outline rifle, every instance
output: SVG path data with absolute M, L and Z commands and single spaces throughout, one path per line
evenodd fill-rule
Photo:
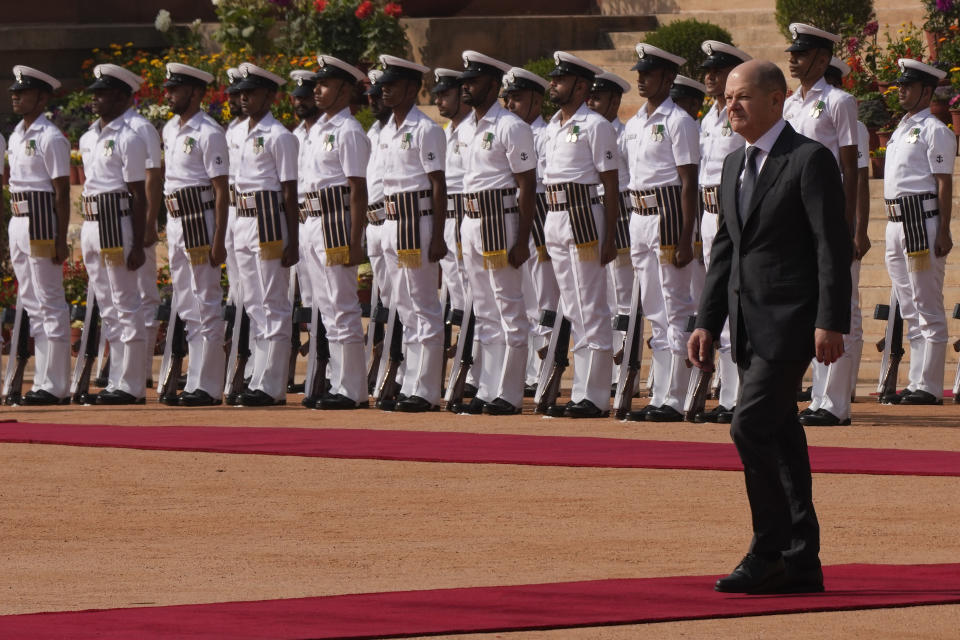
M 11 348 L 3 381 L 2 392 L 5 405 L 9 406 L 22 404 L 22 391 L 24 372 L 30 355 L 29 348 L 29 318 L 19 299 L 14 312 Z
M 696 376 L 690 376 L 687 393 L 685 398 L 684 409 L 684 416 L 686 421 L 691 422 L 696 422 L 695 418 L 697 414 L 702 413 L 705 409 L 705 403 L 710 391 L 710 384 L 715 371 L 698 370 Z M 695 330 L 696 316 L 690 316 L 688 320 L 687 331 L 691 332 Z M 711 349 L 711 361 L 714 351 L 714 347 L 712 344 Z M 691 366 L 688 360 L 688 366 Z
M 234 331 L 230 338 L 231 345 L 224 394 L 228 405 L 236 406 L 239 402 L 240 396 L 244 389 L 244 375 L 247 362 L 251 354 L 249 343 L 250 320 L 244 308 L 240 307 L 241 315 L 240 322 L 233 325 Z
M 305 396 L 301 403 L 305 407 L 313 407 L 329 390 L 330 385 L 327 376 L 327 371 L 330 357 L 329 344 L 326 331 L 318 308 L 311 309 L 309 351 L 314 357 L 308 361 L 307 377 L 304 384 Z
M 93 382 L 94 385 L 103 388 L 107 387 L 109 382 L 110 362 L 110 346 L 107 341 L 105 333 L 101 331 L 100 334 L 97 356 L 98 368 L 98 373 Z
M 377 393 L 376 406 L 384 410 L 393 410 L 400 390 L 400 386 L 396 379 L 400 364 L 403 360 L 402 344 L 403 326 L 396 311 L 391 314 L 387 324 L 385 341 L 389 339 L 389 349 L 385 343 L 383 351 L 390 356 L 387 365 L 384 369 Z
M 92 399 L 89 392 L 91 374 L 98 354 L 100 342 L 100 314 L 93 287 L 88 287 L 87 298 L 80 344 L 70 389 L 73 402 L 77 404 L 92 404 Z
M 292 307 L 291 323 L 292 321 L 291 340 L 291 348 L 289 357 L 287 391 L 291 393 L 295 393 L 306 389 L 306 384 L 305 382 L 302 389 L 295 383 L 296 365 L 297 358 L 301 353 L 302 342 L 300 332 L 300 320 L 302 308 L 302 300 L 299 288 L 299 279 L 294 272 L 290 280 L 288 294 Z
M 472 297 L 469 293 L 465 304 L 465 315 L 461 311 L 460 322 L 461 330 L 457 343 L 454 365 L 451 371 L 445 397 L 445 410 L 453 412 L 463 403 L 467 376 L 473 364 L 473 345 L 476 319 L 473 308 Z M 458 310 L 450 310 L 448 326 L 451 326 L 456 319 L 455 315 Z
M 897 393 L 897 386 L 899 365 L 904 354 L 903 341 L 903 321 L 895 292 L 891 291 L 890 305 L 877 304 L 874 313 L 874 319 L 887 321 L 887 327 L 885 337 L 877 343 L 877 349 L 883 353 L 881 365 L 881 374 L 877 390 L 879 397 L 879 402 L 883 404 L 898 404 L 900 399 Z
M 564 317 L 561 311 L 543 310 L 540 320 L 540 325 L 553 327 L 547 352 L 547 356 L 544 360 L 534 400 L 536 413 L 546 413 L 551 407 L 555 406 L 560 393 L 560 388 L 562 377 L 569 363 L 568 353 L 571 329 L 570 321 Z
M 442 364 L 440 372 L 441 378 L 441 391 L 443 392 L 443 385 L 446 380 L 446 374 L 448 363 L 450 356 L 450 349 L 452 342 L 452 325 L 450 315 L 452 310 L 449 292 L 445 282 L 441 285 L 440 298 L 442 304 L 443 322 L 443 336 L 442 359 Z
M 643 345 L 643 328 L 642 321 L 643 317 L 640 293 L 640 284 L 636 283 L 632 295 L 631 307 L 632 313 L 628 316 L 618 315 L 614 321 L 616 330 L 625 330 L 624 342 L 619 363 L 620 369 L 616 393 L 614 399 L 614 408 L 616 419 L 625 420 L 631 409 L 632 402 L 637 386 L 637 379 L 640 370 Z M 625 324 L 625 329 L 620 328 Z
M 159 402 L 170 405 L 177 405 L 179 399 L 177 393 L 183 365 L 183 359 L 188 353 L 184 321 L 172 304 L 169 311 L 168 326 L 160 373 L 160 383 L 157 390 Z M 173 322 L 169 323 L 170 318 Z

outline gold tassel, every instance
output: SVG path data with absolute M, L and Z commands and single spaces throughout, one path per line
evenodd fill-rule
M 191 265 L 196 266 L 202 265 L 209 262 L 209 256 L 210 246 L 208 245 L 187 249 L 187 252 L 190 257 L 190 261 Z
M 551 261 L 551 258 L 549 254 L 545 245 L 536 247 L 536 251 L 538 256 L 538 262 L 544 262 Z
M 259 243 L 261 260 L 270 260 L 281 259 L 283 254 L 283 241 L 280 240 L 264 242 Z
M 630 250 L 629 248 L 622 248 L 618 250 L 618 254 L 614 264 L 618 267 L 625 267 L 631 265 Z
M 35 258 L 50 258 L 54 257 L 55 251 L 55 242 L 52 238 L 47 240 L 30 240 L 30 255 Z
M 662 264 L 673 264 L 677 248 L 676 245 L 661 245 L 659 263 Z
M 113 248 L 100 249 L 101 264 L 104 266 L 120 267 L 124 265 L 124 260 L 123 247 L 117 247 Z
M 578 260 L 582 262 L 597 260 L 599 259 L 598 249 L 599 245 L 597 240 L 591 241 L 576 245 L 578 256 Z
M 483 252 L 483 261 L 485 270 L 495 270 L 508 266 L 508 255 L 506 250 L 500 250 L 498 251 L 491 251 Z
M 349 263 L 350 255 L 350 249 L 348 245 L 343 247 L 334 247 L 325 249 L 326 259 L 326 266 L 345 265 Z
M 463 259 L 462 249 L 462 245 L 459 241 L 457 244 L 456 242 L 456 253 L 458 261 Z
M 694 242 L 694 258 L 702 262 L 703 260 L 703 245 L 701 241 Z
M 930 266 L 930 252 L 928 248 L 920 251 L 908 253 L 907 257 L 908 261 L 908 272 L 917 272 L 927 270 Z
M 419 268 L 422 263 L 420 249 L 398 249 L 398 266 L 401 268 Z

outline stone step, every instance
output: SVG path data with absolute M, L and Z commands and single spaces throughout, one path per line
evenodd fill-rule
M 717 2 L 712 0 L 646 0 L 598 0 L 602 15 L 641 15 L 653 13 L 665 13 L 681 11 L 687 11 L 703 13 L 715 13 L 765 11 L 772 17 L 775 3 L 771 0 L 731 0 L 723 4 L 723 10 L 717 10 Z M 895 0 L 876 0 L 873 5 L 879 16 L 888 11 L 911 10 L 923 15 L 923 4 L 918 0 L 909 0 L 902 2 Z
M 628 32 L 611 32 L 607 34 L 610 40 L 612 47 L 616 49 L 626 48 L 635 51 L 635 44 L 643 41 L 650 32 L 642 31 L 634 31 Z

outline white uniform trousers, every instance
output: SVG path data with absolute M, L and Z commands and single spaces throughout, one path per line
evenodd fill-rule
M 524 279 L 525 295 L 528 319 L 531 324 L 527 370 L 527 384 L 534 385 L 538 383 L 542 361 L 537 351 L 548 344 L 552 327 L 540 325 L 540 318 L 543 310 L 557 311 L 559 304 L 560 293 L 551 260 L 540 261 L 532 236 L 530 240 L 530 257 L 526 264 L 527 273 Z
M 243 302 L 250 319 L 251 349 L 253 353 L 252 377 L 249 386 L 250 391 L 261 390 L 277 400 L 285 400 L 292 332 L 292 306 L 289 296 L 290 269 L 282 266 L 280 259 L 261 260 L 260 253 L 257 217 L 237 217 L 234 226 L 234 249 L 239 277 L 243 284 L 242 290 Z M 284 217 L 280 222 L 285 246 L 287 237 L 286 221 Z
M 228 213 L 225 236 L 226 257 L 225 264 L 227 273 L 228 285 L 227 299 L 235 303 L 242 300 L 242 296 L 240 292 L 241 284 L 234 248 L 234 230 L 236 218 L 236 208 L 232 205 L 228 207 Z
M 686 331 L 690 316 L 695 314 L 696 306 L 691 293 L 691 263 L 680 269 L 671 264 L 660 265 L 659 216 L 632 214 L 630 223 L 631 255 L 636 277 L 640 283 L 642 308 L 651 326 L 651 350 L 655 353 L 652 359 L 654 382 L 654 392 L 651 404 L 658 407 L 667 406 L 681 412 L 689 381 L 690 369 L 686 368 L 686 343 L 690 333 Z M 658 352 L 672 354 L 656 357 Z
M 461 226 L 463 262 L 472 295 L 476 319 L 475 334 L 482 353 L 481 368 L 477 398 L 488 402 L 500 397 L 516 407 L 522 406 L 523 391 L 528 350 L 529 323 L 523 296 L 523 265 L 519 270 L 509 265 L 494 269 L 485 269 L 481 237 L 481 220 L 464 216 Z M 519 213 L 505 214 L 506 246 L 509 252 L 516 242 Z
M 888 222 L 885 233 L 886 245 L 885 259 L 887 268 L 901 308 L 901 314 L 909 329 L 907 333 L 910 345 L 909 390 L 924 390 L 940 399 L 943 394 L 945 360 L 948 340 L 947 321 L 943 303 L 943 291 L 946 257 L 935 257 L 933 243 L 939 227 L 940 217 L 935 216 L 925 221 L 930 253 L 930 267 L 921 271 L 908 271 L 903 222 Z
M 156 346 L 158 327 L 157 311 L 160 304 L 160 295 L 157 283 L 158 272 L 157 265 L 157 242 L 153 246 L 144 248 L 145 263 L 137 270 L 137 285 L 142 297 L 141 312 L 143 316 L 147 352 L 145 376 L 148 380 L 152 380 L 153 358 Z
M 602 411 L 609 410 L 612 375 L 613 342 L 610 311 L 607 301 L 607 271 L 598 259 L 582 261 L 578 258 L 568 211 L 549 211 L 544 226 L 546 245 L 559 289 L 562 313 L 570 320 L 574 360 L 573 385 L 570 399 L 575 403 L 587 399 Z M 601 247 L 604 240 L 603 207 L 595 204 L 592 209 Z
M 305 241 L 301 241 L 299 245 L 299 255 L 300 259 L 295 268 L 299 289 L 301 305 L 304 308 L 311 308 L 314 306 L 313 293 L 313 285 L 310 278 L 309 259 L 309 249 Z M 299 228 L 299 238 L 306 238 L 306 223 L 300 223 Z
M 184 244 L 181 218 L 170 217 L 167 224 L 167 236 L 170 269 L 173 293 L 173 307 L 184 321 L 189 350 L 187 377 L 185 391 L 191 392 L 201 389 L 214 398 L 221 396 L 225 376 L 224 325 L 222 318 L 222 306 L 223 292 L 220 279 L 220 266 L 210 266 L 209 261 L 193 266 Z M 206 218 L 208 237 L 212 238 L 214 231 L 214 211 L 207 211 Z
M 101 263 L 99 232 L 99 222 L 84 221 L 81 231 L 81 250 L 91 286 L 98 301 L 104 301 L 101 310 L 103 333 L 111 347 L 111 356 L 108 391 L 121 390 L 139 399 L 145 396 L 147 350 L 141 292 L 138 285 L 138 272 L 129 270 L 125 264 L 133 236 L 130 216 L 121 219 L 124 264 L 117 266 L 108 266 Z
M 398 221 L 387 219 L 380 228 L 387 270 L 391 277 L 391 297 L 403 326 L 403 339 L 405 350 L 405 363 L 401 392 L 405 397 L 417 396 L 426 400 L 433 405 L 439 404 L 441 395 L 443 332 L 442 310 L 437 287 L 439 277 L 438 266 L 428 260 L 428 251 L 432 235 L 432 219 L 429 215 L 420 217 L 421 264 L 418 268 L 399 267 L 397 250 L 398 234 Z
M 462 260 L 457 258 L 457 218 L 446 218 L 444 229 L 444 237 L 447 248 L 447 253 L 440 261 L 441 275 L 450 299 L 451 308 L 463 310 L 465 302 L 465 288 L 466 277 Z
M 855 369 L 859 364 L 859 354 L 862 348 L 862 321 L 859 298 L 859 280 L 861 261 L 853 260 L 851 267 L 852 295 L 851 300 L 851 328 L 849 333 L 843 336 L 844 352 L 836 362 L 828 366 L 812 360 L 813 380 L 812 401 L 809 408 L 813 410 L 824 409 L 841 420 L 849 419 L 851 411 L 850 405 Z
M 732 359 L 730 336 L 729 321 L 725 321 L 719 340 L 718 355 L 718 371 L 721 382 L 719 404 L 728 409 L 734 408 L 736 404 L 739 385 L 739 369 Z M 718 224 L 718 215 L 704 211 L 701 222 L 701 233 L 705 271 L 709 269 L 713 242 L 716 235 Z
M 322 217 L 310 216 L 303 226 L 304 234 L 300 244 L 307 256 L 306 270 L 313 288 L 312 299 L 321 314 L 330 348 L 330 381 L 332 394 L 341 394 L 357 402 L 364 402 L 368 399 L 366 372 L 364 364 L 362 314 L 357 292 L 357 266 L 335 265 L 327 266 Z
M 34 338 L 35 348 L 35 367 L 33 391 L 46 391 L 58 398 L 69 396 L 70 357 L 69 309 L 64 295 L 62 265 L 56 264 L 48 257 L 31 258 L 29 239 L 29 216 L 11 217 L 8 229 L 11 261 L 18 284 L 18 300 L 29 317 L 30 333 Z

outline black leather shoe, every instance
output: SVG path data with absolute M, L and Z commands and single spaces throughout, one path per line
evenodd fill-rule
M 749 552 L 732 573 L 718 580 L 715 585 L 715 591 L 729 593 L 772 593 L 785 584 L 787 578 L 785 565 L 782 556 L 774 560 L 768 560 Z
M 179 406 L 181 396 L 174 391 L 167 392 L 168 393 L 158 397 L 158 402 L 165 405 L 170 406 Z
M 533 385 L 525 385 L 523 397 L 527 398 L 531 398 L 535 397 L 537 389 L 537 385 L 535 384 Z
M 638 410 L 630 411 L 627 415 L 626 420 L 631 421 L 636 421 L 641 422 L 646 420 L 646 417 L 649 412 L 658 408 L 650 403 L 644 407 Z
M 369 407 L 369 400 L 365 403 L 355 401 L 345 395 L 339 394 L 326 394 L 316 401 L 313 408 L 320 410 L 349 410 Z
M 813 415 L 816 411 L 808 407 L 798 413 L 798 419 L 806 416 Z
M 74 404 L 85 405 L 93 405 L 97 404 L 98 394 L 86 392 L 77 395 L 74 399 Z
M 464 385 L 464 398 L 473 398 L 477 394 L 478 388 L 474 385 L 468 383 Z
M 490 415 L 502 416 L 522 414 L 522 408 L 516 407 L 502 398 L 497 398 L 492 401 L 483 405 L 483 413 Z
M 202 389 L 197 389 L 191 392 L 184 392 L 180 395 L 179 406 L 190 407 L 213 406 L 219 406 L 222 402 L 219 397 L 215 398 Z
M 601 418 L 609 416 L 609 411 L 603 411 L 590 401 L 586 399 L 567 407 L 565 415 L 571 418 Z
M 667 405 L 660 406 L 662 407 L 652 409 L 646 414 L 645 421 L 650 422 L 684 422 L 684 415 L 680 412 Z
M 21 401 L 22 405 L 35 406 L 47 406 L 54 405 L 69 404 L 69 398 L 61 399 L 57 397 L 45 390 L 31 390 L 23 395 Z
M 934 395 L 928 392 L 919 389 L 910 393 L 906 396 L 902 398 L 902 404 L 907 405 L 942 405 L 943 403 L 941 399 L 937 399 Z
M 805 426 L 848 426 L 851 422 L 849 418 L 842 420 L 830 412 L 824 409 L 819 409 L 812 414 L 798 418 L 801 424 Z
M 552 405 L 547 408 L 544 415 L 551 417 L 565 417 L 569 408 L 573 407 L 575 403 L 569 401 L 564 405 Z
M 715 409 L 708 411 L 700 412 L 695 415 L 694 422 L 699 423 L 717 423 L 728 424 L 732 421 L 733 409 L 729 409 L 719 404 Z
M 914 392 L 906 388 L 905 388 L 897 393 L 883 395 L 880 399 L 880 404 L 886 404 L 899 405 Z
M 808 402 L 812 400 L 812 387 L 808 387 L 803 390 L 797 393 L 797 402 Z
M 280 406 L 285 404 L 285 400 L 277 400 L 262 390 L 257 389 L 247 391 L 242 394 L 240 398 L 240 403 L 242 406 L 253 407 Z
M 465 403 L 461 402 L 453 405 L 451 411 L 458 414 L 481 415 L 486 403 L 482 400 L 474 396 L 469 402 Z
M 409 397 L 397 402 L 395 409 L 398 411 L 403 412 L 418 413 L 431 411 L 438 408 L 425 399 L 415 395 Z
M 137 398 L 128 393 L 118 389 L 119 390 L 109 391 L 105 390 L 100 392 L 97 396 L 96 404 L 100 405 L 145 405 L 145 398 Z

